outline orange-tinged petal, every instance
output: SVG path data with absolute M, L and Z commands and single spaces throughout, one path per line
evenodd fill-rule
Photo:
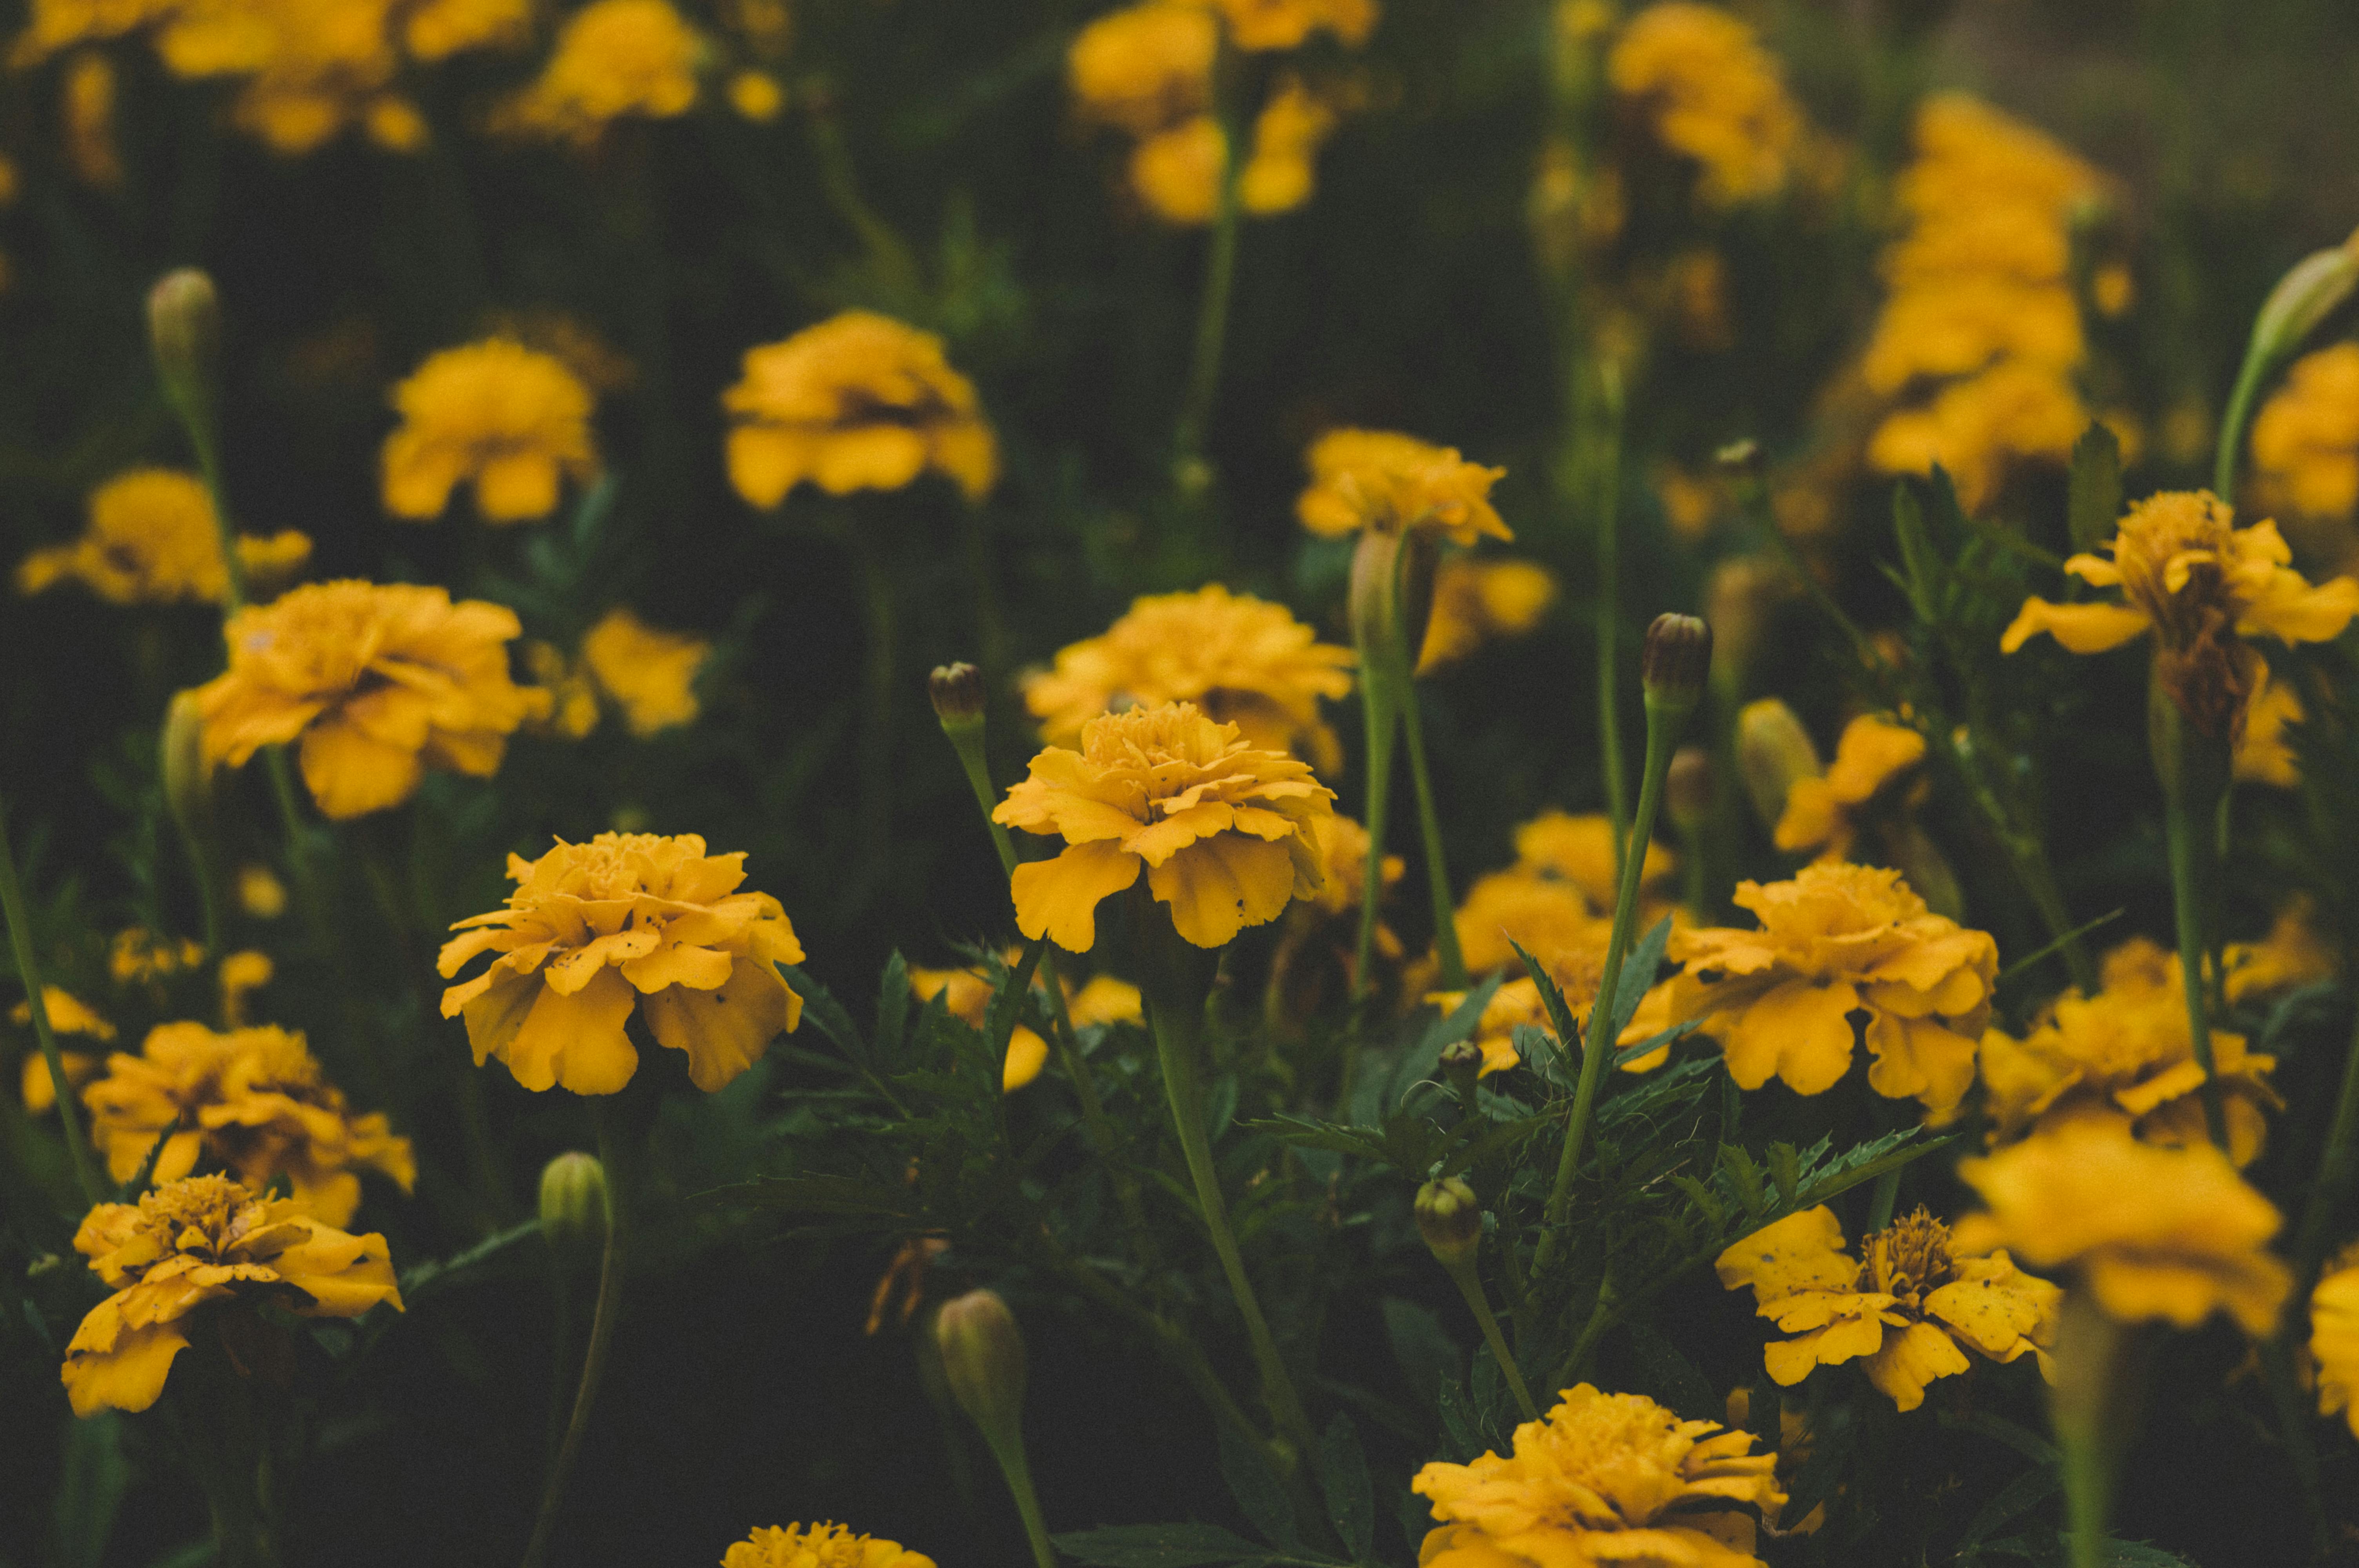
M 1136 881 L 1143 862 L 1111 841 L 1096 840 L 1069 846 L 1053 860 L 1021 863 L 1010 881 L 1020 931 L 1034 941 L 1045 935 L 1070 952 L 1087 952 L 1094 944 L 1094 908 L 1103 899 L 1130 887 Z
M 1264 924 L 1281 914 L 1293 896 L 1296 875 L 1291 856 L 1284 844 L 1225 834 L 1188 847 L 1149 872 L 1149 885 L 1157 899 L 1169 906 L 1175 928 L 1191 945 L 1209 948 L 1225 946 L 1245 925 Z

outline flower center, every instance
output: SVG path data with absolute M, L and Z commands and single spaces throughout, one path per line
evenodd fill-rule
M 1889 1294 L 1911 1308 L 1921 1306 L 1923 1296 L 1951 1281 L 1954 1273 L 1948 1227 L 1922 1207 L 1867 1240 L 1858 1282 L 1860 1291 Z

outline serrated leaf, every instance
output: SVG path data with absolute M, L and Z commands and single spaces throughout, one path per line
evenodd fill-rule
M 1796 1151 L 1790 1143 L 1780 1141 L 1772 1143 L 1765 1152 L 1765 1160 L 1772 1181 L 1777 1191 L 1782 1206 L 1789 1210 L 1795 1206 L 1799 1193 L 1799 1163 Z
M 888 1063 L 895 1061 L 901 1052 L 912 994 L 908 975 L 908 964 L 897 948 L 889 956 L 880 979 L 875 1043 L 877 1057 Z
M 1242 1513 L 1267 1541 L 1281 1547 L 1293 1547 L 1299 1541 L 1292 1507 L 1285 1489 L 1259 1446 L 1246 1440 L 1225 1422 L 1216 1423 L 1221 1472 Z
M 1552 1035 L 1537 1025 L 1518 1023 L 1512 1028 L 1511 1041 L 1523 1064 L 1555 1087 L 1569 1091 L 1577 1088 L 1577 1074 L 1567 1066 L 1565 1057 L 1557 1050 Z
M 1666 915 L 1646 933 L 1626 956 L 1624 968 L 1618 979 L 1611 1026 L 1604 1033 L 1605 1041 L 1617 1041 L 1636 1014 L 1660 968 L 1671 929 L 1670 916 Z
M 1693 1176 L 1682 1174 L 1671 1178 L 1673 1182 L 1689 1198 L 1698 1210 L 1703 1214 L 1716 1233 L 1726 1222 L 1727 1208 L 1704 1183 Z
M 856 1064 L 866 1066 L 872 1059 L 850 1014 L 820 982 L 798 967 L 782 964 L 776 966 L 791 989 L 803 999 L 802 1017 Z
M 1374 1521 L 1373 1489 L 1366 1459 L 1354 1427 L 1346 1415 L 1338 1411 L 1323 1434 L 1318 1454 L 1318 1480 L 1328 1511 L 1349 1556 L 1355 1562 L 1368 1558 L 1373 1549 Z
M 2124 492 L 2119 440 L 2103 423 L 2093 422 L 2075 443 L 2071 452 L 2067 511 L 2070 539 L 2077 551 L 2093 552 L 2114 533 L 2122 512 Z
M 1617 1051 L 1610 1065 L 1618 1069 L 1672 1044 L 1701 1029 L 1701 1020 L 1691 1020 L 1676 1024 L 1640 1042 Z
M 1946 575 L 1946 565 L 1935 549 L 1925 523 L 1923 509 L 1905 479 L 1896 482 L 1893 499 L 1894 530 L 1901 559 L 1900 568 L 1884 568 L 1885 573 L 1908 600 L 1919 620 L 1930 623 L 1939 620 L 1939 592 Z
M 1578 1051 L 1586 1053 L 1578 1021 L 1573 1019 L 1560 989 L 1545 968 L 1510 936 L 1509 945 L 1523 963 L 1539 995 L 1550 1024 L 1567 1054 Z
M 1766 1214 L 1767 1205 L 1758 1168 L 1748 1152 L 1740 1146 L 1723 1143 L 1720 1145 L 1717 1157 L 1719 1167 L 1727 1177 L 1731 1191 L 1749 1214 L 1756 1217 Z
M 401 1272 L 399 1282 L 400 1292 L 405 1302 L 414 1302 L 419 1296 L 443 1286 L 518 1244 L 539 1234 L 540 1226 L 537 1218 L 501 1232 L 446 1260 L 422 1261 Z
M 1403 1297 L 1388 1296 L 1382 1299 L 1380 1308 L 1390 1346 L 1411 1392 L 1421 1404 L 1432 1405 L 1438 1399 L 1441 1383 L 1463 1365 L 1463 1353 L 1447 1333 L 1439 1315 L 1430 1308 Z
M 1107 1527 L 1053 1536 L 1053 1543 L 1060 1552 L 1091 1568 L 1202 1568 L 1259 1561 L 1266 1555 L 1264 1549 L 1220 1527 L 1197 1522 Z

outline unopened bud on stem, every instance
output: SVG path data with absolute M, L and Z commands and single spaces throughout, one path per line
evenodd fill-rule
M 1352 563 L 1348 602 L 1355 643 L 1371 668 L 1364 669 L 1363 680 L 1394 670 L 1413 671 L 1422 650 L 1432 609 L 1438 551 L 1429 529 L 1364 529 Z
M 1665 782 L 1665 807 L 1675 827 L 1684 835 L 1700 830 L 1708 819 L 1713 806 L 1713 781 L 1710 755 L 1701 746 L 1680 746 L 1669 762 Z
M 1824 769 L 1810 737 L 1799 718 L 1780 698 L 1762 698 L 1745 707 L 1738 715 L 1736 745 L 1738 771 L 1757 816 L 1766 829 L 1773 829 L 1783 815 L 1787 798 L 1796 782 L 1822 775 Z
M 1646 703 L 1650 707 L 1682 713 L 1691 710 L 1701 697 L 1711 668 L 1712 633 L 1707 622 L 1691 615 L 1668 613 L 1658 617 L 1647 632 L 1641 657 L 1641 673 Z
M 168 274 L 152 287 L 147 303 L 151 347 L 163 390 L 185 420 L 209 419 L 221 334 L 218 296 L 212 279 L 201 270 L 185 267 Z
M 1439 1262 L 1452 1269 L 1472 1259 L 1479 1249 L 1483 1227 L 1483 1211 L 1474 1193 L 1462 1178 L 1451 1177 L 1425 1183 L 1414 1200 L 1414 1219 L 1419 1233 Z
M 943 1304 L 936 1314 L 934 1327 L 945 1378 L 953 1398 L 986 1435 L 995 1441 L 1014 1433 L 1019 1426 L 1027 1371 L 1026 1350 L 1019 1327 L 1003 1298 L 993 1290 L 974 1290 Z
M 981 672 L 972 664 L 961 662 L 936 667 L 929 676 L 929 689 L 934 711 L 945 730 L 980 727 L 984 722 L 985 693 Z
M 203 720 L 195 689 L 183 689 L 171 698 L 159 738 L 159 762 L 167 805 L 181 833 L 201 856 L 209 851 L 214 838 L 214 773 L 202 753 Z
M 571 1152 L 551 1159 L 542 1173 L 539 1194 L 539 1220 L 543 1235 L 551 1250 L 569 1267 L 586 1267 L 603 1249 L 610 1221 L 611 1198 L 604 1167 L 597 1158 L 585 1152 Z
M 1482 1049 L 1472 1042 L 1461 1040 L 1446 1046 L 1440 1054 L 1439 1064 L 1445 1079 L 1462 1101 L 1471 1105 L 1484 1060 Z

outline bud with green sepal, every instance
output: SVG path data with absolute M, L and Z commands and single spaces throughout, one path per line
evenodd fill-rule
M 1023 1521 L 1038 1568 L 1054 1568 L 1055 1555 L 1047 1534 L 1030 1475 L 1022 1433 L 1022 1406 L 1027 1376 L 1026 1350 L 1019 1327 L 1002 1296 L 988 1289 L 979 1289 L 944 1303 L 934 1315 L 933 1331 L 942 1373 L 953 1398 L 977 1426 L 999 1466 Z

